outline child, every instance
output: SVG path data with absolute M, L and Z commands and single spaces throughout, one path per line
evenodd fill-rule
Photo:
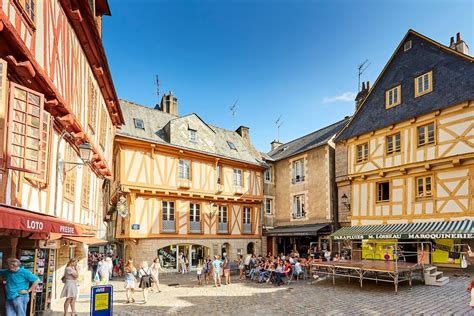
M 199 263 L 197 268 L 196 269 L 197 275 L 198 285 L 202 285 L 202 275 L 203 269 L 201 263 Z

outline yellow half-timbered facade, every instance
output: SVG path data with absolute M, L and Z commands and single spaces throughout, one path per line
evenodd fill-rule
M 248 128 L 242 126 L 235 132 L 208 125 L 195 114 L 179 117 L 177 113 L 177 99 L 173 107 L 158 106 L 154 109 L 121 100 L 127 126 L 121 129 L 116 136 L 114 149 L 115 181 L 112 187 L 117 201 L 126 199 L 127 213 L 116 216 L 115 238 L 125 241 L 125 257 L 140 261 L 159 257 L 163 266 L 172 269 L 178 269 L 177 256 L 181 253 L 187 256 L 190 266 L 194 267 L 208 255 L 225 254 L 236 260 L 237 255 L 259 250 L 261 231 L 261 204 L 263 200 L 263 175 L 264 165 L 259 155 L 250 142 Z
M 381 239 L 394 235 L 394 239 L 425 240 L 433 246 L 427 259 L 434 263 L 460 263 L 463 257 L 449 258 L 454 253 L 463 253 L 473 237 L 474 201 L 474 84 L 472 76 L 474 72 L 473 58 L 468 55 L 467 47 L 458 34 L 455 42 L 452 38 L 450 48 L 410 30 L 402 41 L 370 91 L 366 91 L 365 98 L 348 125 L 338 136 L 336 141 L 347 150 L 347 177 L 350 187 L 347 205 L 351 210 L 350 221 L 352 226 L 358 226 L 361 233 L 366 225 L 379 225 L 377 229 L 388 234 L 380 234 Z M 333 235 L 338 239 L 379 238 L 376 232 L 367 236 L 363 234 L 355 234 L 356 229 L 345 228 Z M 408 227 L 412 227 L 418 235 L 405 235 L 403 230 Z M 388 226 L 391 224 L 413 224 L 410 226 Z M 391 227 L 395 227 L 397 231 L 390 231 Z M 414 225 L 423 222 L 427 225 Z

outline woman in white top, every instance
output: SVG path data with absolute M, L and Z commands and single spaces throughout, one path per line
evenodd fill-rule
M 101 258 L 98 264 L 97 271 L 100 277 L 100 284 L 104 284 L 102 285 L 108 284 L 109 280 L 109 266 L 107 262 L 102 258 Z
M 78 276 L 77 267 L 77 260 L 73 258 L 74 259 L 70 259 L 66 267 L 63 279 L 64 286 L 61 293 L 61 298 L 66 297 L 64 305 L 64 315 L 67 315 L 69 306 L 71 307 L 72 315 L 76 314 L 75 305 L 77 294 L 77 280 Z
M 161 268 L 159 257 L 155 258 L 151 266 L 150 265 L 152 277 L 153 275 L 152 290 L 155 292 L 161 292 L 159 284 L 159 271 L 162 270 L 162 266 Z

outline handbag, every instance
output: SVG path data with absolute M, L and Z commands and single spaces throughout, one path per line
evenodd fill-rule
M 61 278 L 62 283 L 65 284 L 66 282 L 66 275 L 63 275 Z

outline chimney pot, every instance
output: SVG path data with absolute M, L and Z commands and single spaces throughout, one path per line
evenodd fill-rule
M 460 32 L 457 32 L 456 35 L 456 41 L 458 44 L 461 40 L 461 37 Z
M 366 90 L 365 89 L 365 82 L 363 82 L 362 85 L 362 91 Z
M 367 81 L 367 87 L 366 85 L 367 90 L 370 90 L 370 81 Z
M 450 40 L 450 48 L 453 48 L 454 44 L 454 37 L 451 37 Z

